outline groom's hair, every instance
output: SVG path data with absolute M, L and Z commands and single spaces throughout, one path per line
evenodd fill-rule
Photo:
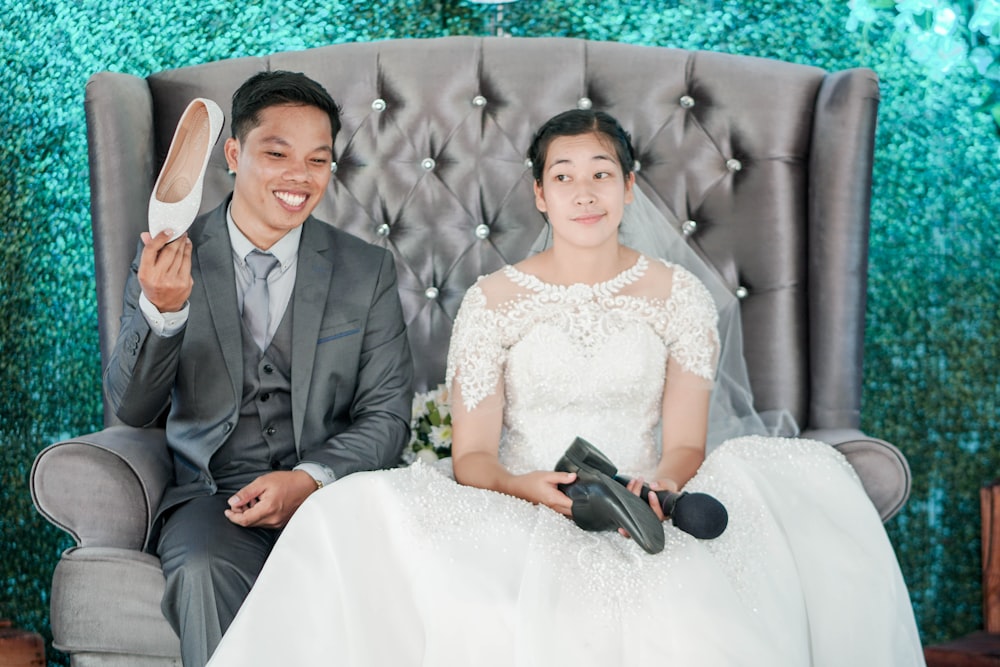
M 541 183 L 547 152 L 553 140 L 560 137 L 585 135 L 593 133 L 608 141 L 613 148 L 623 172 L 623 176 L 627 178 L 634 170 L 635 159 L 630 134 L 624 130 L 617 120 L 606 112 L 587 109 L 573 109 L 561 113 L 546 121 L 535 134 L 527 155 L 531 162 L 533 177 L 536 183 Z
M 324 87 L 304 74 L 280 70 L 259 72 L 245 81 L 233 95 L 231 114 L 231 135 L 242 143 L 245 139 L 248 133 L 261 123 L 260 112 L 268 107 L 286 105 L 315 107 L 326 113 L 330 119 L 332 138 L 336 138 L 341 126 L 339 107 Z

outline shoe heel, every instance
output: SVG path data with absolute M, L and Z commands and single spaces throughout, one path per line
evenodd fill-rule
M 617 467 L 601 452 L 584 438 L 576 437 L 554 468 L 558 471 L 569 472 L 576 472 L 580 470 L 590 470 L 614 477 L 617 473 Z

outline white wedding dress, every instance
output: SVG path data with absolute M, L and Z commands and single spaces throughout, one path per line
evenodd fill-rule
M 717 496 L 729 510 L 729 528 L 716 540 L 699 541 L 665 522 L 666 549 L 652 556 L 616 532 L 588 533 L 551 509 L 498 493 L 456 484 L 445 467 L 418 462 L 408 468 L 351 475 L 316 493 L 295 513 L 211 663 L 212 667 L 262 665 L 414 666 L 457 667 L 673 665 L 722 666 L 908 666 L 924 664 L 908 593 L 881 521 L 847 461 L 827 444 L 803 440 L 754 436 L 730 440 L 713 451 L 686 488 Z M 546 284 L 511 267 L 482 279 L 468 293 L 454 327 L 448 373 L 463 401 L 452 410 L 503 409 L 501 459 L 512 471 L 550 470 L 576 435 L 589 439 L 625 472 L 647 475 L 657 464 L 659 408 L 665 382 L 704 384 L 712 377 L 716 346 L 714 306 L 705 288 L 683 269 L 642 257 L 634 266 L 606 284 L 564 287 Z

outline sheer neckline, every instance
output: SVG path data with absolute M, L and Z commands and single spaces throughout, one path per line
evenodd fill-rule
M 570 291 L 577 292 L 585 290 L 591 293 L 600 294 L 615 294 L 625 287 L 635 282 L 644 275 L 648 267 L 648 261 L 644 254 L 640 254 L 631 267 L 625 269 L 609 280 L 594 284 L 578 283 L 564 285 L 546 282 L 534 275 L 523 271 L 512 265 L 507 265 L 504 269 L 505 275 L 516 284 L 537 292 L 553 291 L 566 292 Z

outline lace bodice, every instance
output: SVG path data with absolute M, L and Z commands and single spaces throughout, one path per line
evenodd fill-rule
M 671 378 L 689 375 L 703 384 L 713 376 L 717 350 L 716 315 L 711 296 L 696 278 L 681 267 L 640 257 L 634 265 L 611 280 L 597 285 L 550 285 L 511 266 L 480 280 L 468 290 L 453 329 L 446 382 L 458 381 L 464 410 L 475 410 L 502 391 L 504 399 L 503 434 L 499 453 L 501 462 L 513 472 L 552 468 L 575 436 L 586 437 L 614 460 L 622 471 L 642 474 L 654 468 L 659 457 L 655 434 L 669 361 Z

